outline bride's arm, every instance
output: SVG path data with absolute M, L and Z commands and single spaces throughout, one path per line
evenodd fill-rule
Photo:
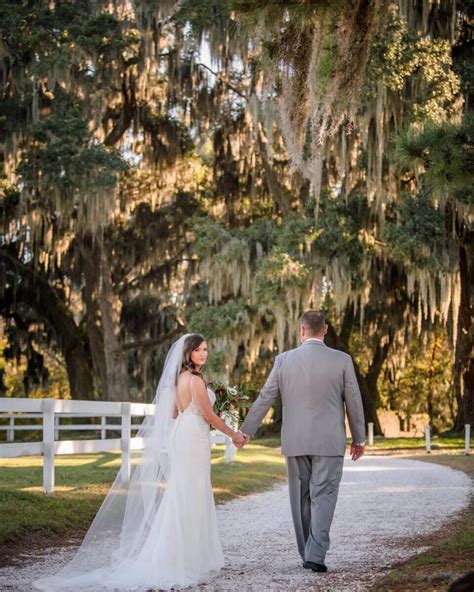
M 232 438 L 233 441 L 236 446 L 243 446 L 246 441 L 245 436 L 241 433 L 234 430 L 226 424 L 224 420 L 215 413 L 209 399 L 206 386 L 203 380 L 197 376 L 193 376 L 190 384 L 194 398 L 205 420 L 217 429 Z

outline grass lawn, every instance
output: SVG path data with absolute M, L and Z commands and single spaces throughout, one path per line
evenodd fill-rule
M 428 550 L 404 562 L 373 586 L 372 592 L 430 592 L 440 590 L 448 590 L 450 584 L 466 573 L 473 570 L 474 546 L 474 495 L 469 506 L 456 518 L 438 532 L 416 541 L 417 545 L 422 544 L 430 547 Z M 410 458 L 440 464 L 466 472 L 470 477 L 474 478 L 474 456 L 432 455 L 430 457 L 424 456 L 414 456 Z
M 103 499 L 120 466 L 120 455 L 116 453 L 99 453 L 95 454 L 56 456 L 56 485 L 54 495 L 47 496 L 42 493 L 42 457 L 0 458 L 0 556 L 20 546 L 24 550 L 33 545 L 63 543 L 69 538 L 75 539 L 85 532 Z M 254 440 L 251 446 L 237 452 L 236 461 L 226 466 L 224 460 L 224 446 L 217 446 L 212 449 L 212 480 L 217 503 L 240 496 L 260 491 L 286 480 L 286 468 L 279 450 L 280 440 L 267 438 Z

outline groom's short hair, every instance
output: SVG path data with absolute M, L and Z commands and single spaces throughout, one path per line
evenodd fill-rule
M 315 310 L 308 310 L 301 316 L 300 324 L 304 326 L 311 334 L 317 334 L 321 332 L 325 325 L 325 317 L 323 313 L 319 311 Z

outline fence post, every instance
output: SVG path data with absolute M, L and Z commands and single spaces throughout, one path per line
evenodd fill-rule
M 121 464 L 121 473 L 122 481 L 128 481 L 130 477 L 130 450 L 131 428 L 131 405 L 128 401 L 121 404 L 121 449 L 122 453 Z
M 368 425 L 368 444 L 369 446 L 373 446 L 374 442 L 374 424 L 373 422 L 369 422 Z
M 55 440 L 59 440 L 59 428 L 58 430 L 59 422 L 59 416 L 57 416 L 55 415 L 54 421 L 55 429 L 54 434 L 54 438 Z
M 426 447 L 426 451 L 427 453 L 431 453 L 431 442 L 430 425 L 426 425 L 428 426 L 425 426 L 425 433 Z
M 55 480 L 54 457 L 55 415 L 55 401 L 52 399 L 44 399 L 42 403 L 43 417 L 43 489 L 45 494 L 51 494 L 54 490 Z
M 468 455 L 470 454 L 470 437 L 471 425 L 469 424 L 465 424 L 465 454 Z
M 101 438 L 102 440 L 106 439 L 106 428 L 105 430 L 106 420 L 107 420 L 106 416 L 101 416 Z
M 7 431 L 7 439 L 6 437 L 7 442 L 13 442 L 14 440 L 14 431 L 15 419 L 14 417 L 10 417 L 9 422 L 9 427 Z
M 225 465 L 235 460 L 236 452 L 236 448 L 233 443 L 231 438 L 226 435 Z M 238 422 L 232 417 L 226 414 L 225 418 L 225 422 L 228 426 L 237 431 L 238 427 Z

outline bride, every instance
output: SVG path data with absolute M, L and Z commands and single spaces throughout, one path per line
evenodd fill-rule
M 208 356 L 207 343 L 201 335 L 187 334 L 174 343 L 168 353 L 156 393 L 154 414 L 146 417 L 137 435 L 143 442 L 143 449 L 138 452 L 129 476 L 120 471 L 74 558 L 54 576 L 40 579 L 33 584 L 42 591 L 73 590 L 139 590 L 179 588 L 204 582 L 225 565 L 217 527 L 216 514 L 210 478 L 210 451 L 209 424 L 231 437 L 236 446 L 241 447 L 247 442 L 244 435 L 231 429 L 213 410 L 215 394 L 206 387 L 201 372 Z

